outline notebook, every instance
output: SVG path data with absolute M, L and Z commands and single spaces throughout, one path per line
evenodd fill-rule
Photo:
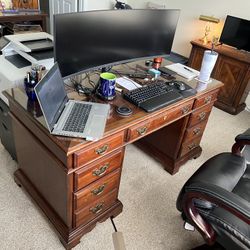
M 199 71 L 198 71 L 187 66 L 180 63 L 176 63 L 174 64 L 173 64 L 165 66 L 167 68 L 175 72 L 179 75 L 187 79 L 188 80 L 190 80 L 198 76 L 199 75 Z
M 69 100 L 65 91 L 64 84 L 57 62 L 34 88 L 34 89 L 46 122 L 48 129 L 51 134 L 64 136 L 86 138 L 86 140 L 96 141 L 102 137 L 104 132 L 106 122 L 109 112 L 109 104 L 103 104 L 79 101 Z

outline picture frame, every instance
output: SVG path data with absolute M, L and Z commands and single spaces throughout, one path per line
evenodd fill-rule
M 17 14 L 20 10 L 20 12 L 33 11 L 40 11 L 40 4 L 39 0 L 0 0 L 0 12 L 5 13 L 16 12 Z

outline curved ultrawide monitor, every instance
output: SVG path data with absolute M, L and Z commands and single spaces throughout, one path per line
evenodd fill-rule
M 79 73 L 127 62 L 138 59 L 168 55 L 171 50 L 177 23 L 179 16 L 179 10 L 107 10 L 103 11 L 94 11 L 55 15 L 54 20 L 55 60 L 58 64 L 63 78 L 69 77 Z

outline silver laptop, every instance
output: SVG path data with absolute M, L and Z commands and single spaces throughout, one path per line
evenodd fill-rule
M 102 137 L 104 132 L 106 122 L 109 112 L 109 104 L 101 104 L 88 102 L 69 100 L 66 93 L 63 81 L 57 62 L 34 88 L 48 128 L 51 134 L 65 136 L 86 138 L 86 140 L 96 141 Z

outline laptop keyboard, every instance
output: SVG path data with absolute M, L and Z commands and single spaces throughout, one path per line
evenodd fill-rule
M 70 115 L 69 115 L 65 124 L 63 128 L 63 131 L 78 132 L 82 133 L 84 130 L 92 105 L 79 103 L 75 103 L 71 111 Z

